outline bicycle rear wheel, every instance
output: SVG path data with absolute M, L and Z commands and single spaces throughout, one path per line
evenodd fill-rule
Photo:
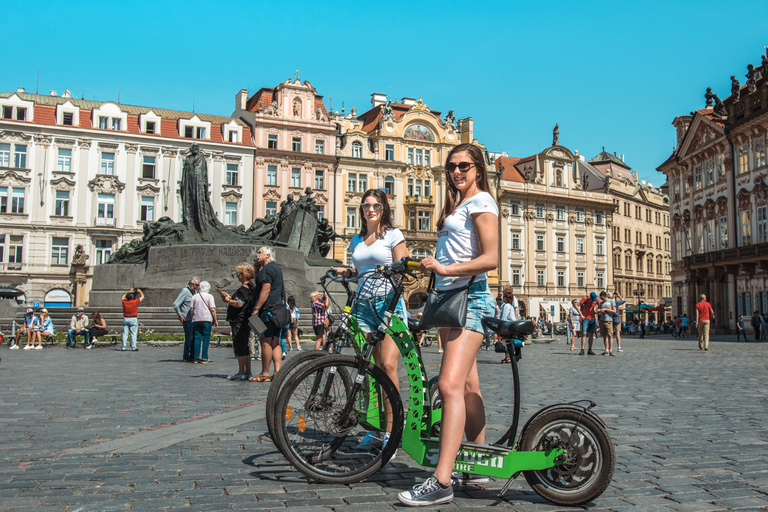
M 272 439 L 275 439 L 274 422 L 274 414 L 277 397 L 285 382 L 300 367 L 320 357 L 329 355 L 327 352 L 314 350 L 300 353 L 295 355 L 287 360 L 281 367 L 280 371 L 276 373 L 269 388 L 266 403 L 266 420 L 269 433 Z
M 315 480 L 326 483 L 350 483 L 363 480 L 381 469 L 391 457 L 400 443 L 404 421 L 402 401 L 395 386 L 382 370 L 370 363 L 358 374 L 358 358 L 340 355 L 320 358 L 301 367 L 286 380 L 276 402 L 274 442 L 292 465 L 303 474 Z M 352 397 L 351 391 L 344 381 L 345 374 L 353 381 L 361 384 Z M 390 437 L 385 443 L 384 438 L 387 431 Z M 349 404 L 349 413 L 343 412 Z

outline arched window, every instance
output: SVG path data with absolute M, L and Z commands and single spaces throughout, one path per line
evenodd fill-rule
M 386 190 L 387 194 L 392 195 L 394 195 L 394 178 L 391 176 L 386 176 L 384 180 L 384 187 Z
M 357 158 L 362 158 L 362 144 L 358 141 L 354 141 L 352 144 L 352 157 Z

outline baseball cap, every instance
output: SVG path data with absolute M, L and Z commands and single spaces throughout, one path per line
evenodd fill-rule
M 44 308 L 41 310 L 41 312 L 48 313 L 48 310 Z
M 33 313 L 33 309 L 28 309 L 27 308 L 26 313 Z
M 79 312 L 83 312 L 84 310 L 84 308 L 82 307 L 78 307 L 76 311 Z
M 595 292 L 591 292 L 590 295 L 590 299 L 594 301 L 598 300 L 597 299 L 597 296 Z

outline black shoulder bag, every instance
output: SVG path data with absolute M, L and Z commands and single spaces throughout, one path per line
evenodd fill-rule
M 465 287 L 439 292 L 435 287 L 436 276 L 433 271 L 429 281 L 427 301 L 423 311 L 419 329 L 442 328 L 463 328 L 466 322 L 468 302 L 468 291 L 477 276 L 473 276 Z

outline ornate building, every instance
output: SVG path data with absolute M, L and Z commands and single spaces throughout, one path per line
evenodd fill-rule
M 494 161 L 500 177 L 498 194 L 501 214 L 499 288 L 507 284 L 512 285 L 524 316 L 543 316 L 556 322 L 564 320 L 570 301 L 593 291 L 612 290 L 613 276 L 609 253 L 611 245 L 611 226 L 615 206 L 612 198 L 601 189 L 590 190 L 589 166 L 567 148 L 559 145 L 557 127 L 552 145 L 540 153 L 524 158 L 499 157 Z
M 191 144 L 196 141 L 207 158 L 212 204 L 219 218 L 229 225 L 250 224 L 252 205 L 251 181 L 242 177 L 254 167 L 250 129 L 241 121 L 228 117 L 76 99 L 66 91 L 61 97 L 54 91 L 48 96 L 26 93 L 21 87 L 16 93 L 0 93 L 0 270 L 0 286 L 11 294 L 22 292 L 28 302 L 41 302 L 51 306 L 86 302 L 91 274 L 89 266 L 104 263 L 119 246 L 141 236 L 144 224 L 165 216 L 180 220 L 178 187 L 184 158 Z M 77 300 L 73 296 L 76 280 L 79 284 Z
M 376 93 L 371 98 L 372 108 L 358 116 L 354 107 L 349 114 L 332 114 L 331 120 L 339 127 L 339 142 L 336 152 L 338 159 L 338 172 L 334 183 L 339 199 L 333 202 L 336 210 L 330 215 L 336 220 L 334 227 L 343 236 L 337 242 L 336 257 L 350 263 L 350 255 L 347 250 L 350 240 L 360 229 L 359 207 L 363 193 L 370 188 L 387 189 L 395 226 L 403 230 L 409 254 L 418 258 L 434 255 L 436 242 L 435 224 L 442 208 L 445 191 L 444 161 L 451 148 L 461 143 L 473 143 L 479 145 L 473 138 L 473 118 L 456 120 L 451 109 L 442 119 L 439 111 L 432 110 L 419 98 L 387 99 L 385 95 Z M 424 282 L 406 290 L 412 308 L 417 308 L 424 299 Z M 493 167 L 489 165 L 486 169 L 490 174 L 492 192 L 496 187 L 496 179 Z M 496 276 L 492 275 L 488 283 L 495 283 Z
M 670 277 L 671 265 L 670 238 L 669 197 L 661 188 L 655 188 L 644 180 L 639 180 L 620 156 L 603 151 L 589 161 L 590 190 L 603 190 L 612 197 L 615 204 L 612 229 L 612 254 L 613 284 L 616 290 L 630 302 L 635 304 L 639 302 L 655 306 L 665 306 L 672 302 Z M 663 317 L 650 313 L 658 320 Z
M 705 293 L 715 309 L 715 327 L 733 331 L 735 320 L 740 313 L 749 318 L 753 311 L 768 312 L 768 166 L 766 160 L 766 131 L 768 124 L 768 62 L 763 55 L 763 66 L 747 66 L 746 84 L 742 87 L 736 77 L 732 76 L 731 95 L 722 101 L 709 88 L 705 95 L 706 107 L 688 115 L 678 116 L 672 121 L 677 131 L 677 149 L 658 169 L 666 174 L 670 182 L 672 226 L 672 274 L 675 314 L 686 313 L 692 317 L 699 294 Z
M 236 97 L 236 109 L 232 116 L 243 121 L 250 127 L 252 136 L 251 142 L 255 148 L 253 175 L 253 208 L 251 220 L 276 214 L 281 202 L 291 195 L 297 200 L 305 188 L 310 187 L 315 191 L 312 197 L 320 209 L 320 215 L 327 217 L 332 224 L 339 223 L 333 216 L 333 209 L 326 205 L 340 200 L 332 195 L 332 186 L 336 165 L 335 149 L 337 141 L 335 124 L 330 121 L 321 97 L 308 81 L 301 82 L 297 71 L 295 79 L 289 79 L 273 88 L 262 88 L 248 99 L 246 90 L 239 91 Z

